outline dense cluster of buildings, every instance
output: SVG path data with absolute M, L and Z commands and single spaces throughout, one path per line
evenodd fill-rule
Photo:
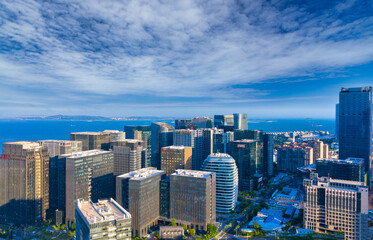
M 159 218 L 166 222 L 174 218 L 178 224 L 187 224 L 189 228 L 206 231 L 208 223 L 214 223 L 218 215 L 228 214 L 235 208 L 239 188 L 249 191 L 257 188 L 259 178 L 272 176 L 273 172 L 273 137 L 256 130 L 247 130 L 247 114 L 235 114 L 231 115 L 217 115 L 213 118 L 203 117 L 175 121 L 175 128 L 169 124 L 160 122 L 153 123 L 149 126 L 125 126 L 125 131 L 107 130 L 100 132 L 75 132 L 70 134 L 70 140 L 43 140 L 36 142 L 14 142 L 4 143 L 0 163 L 1 180 L 0 184 L 0 221 L 22 225 L 30 224 L 52 217 L 57 224 L 65 223 L 69 226 L 79 218 L 79 237 L 92 234 L 91 230 L 98 231 L 106 226 L 110 226 L 110 231 L 106 233 L 102 232 L 102 238 L 116 234 L 122 239 L 132 236 L 145 237 L 151 229 L 158 224 Z M 132 234 L 121 233 L 123 226 L 131 222 L 131 227 L 124 229 Z
M 321 158 L 316 160 L 316 171 L 310 174 L 310 178 L 304 180 L 304 187 L 305 191 L 304 202 L 304 227 L 312 230 L 316 232 L 329 233 L 342 232 L 346 239 L 371 239 L 368 226 L 369 186 L 372 186 L 371 180 L 372 140 L 372 113 L 373 107 L 371 86 L 363 88 L 342 88 L 340 92 L 339 103 L 337 106 L 337 124 L 339 143 L 339 159 L 329 159 Z
M 247 114 L 237 114 L 230 115 L 216 115 L 212 118 L 202 117 L 175 120 L 175 126 L 158 121 L 148 126 L 125 126 L 124 131 L 110 130 L 99 132 L 78 132 L 70 134 L 70 140 L 43 140 L 36 142 L 14 142 L 4 143 L 0 163 L 0 221 L 22 225 L 29 225 L 53 215 L 57 224 L 65 223 L 69 225 L 76 221 L 78 239 L 88 239 L 93 235 L 98 239 L 129 239 L 133 236 L 144 237 L 161 221 L 175 220 L 178 225 L 184 224 L 199 231 L 207 231 L 207 224 L 216 222 L 217 217 L 227 215 L 234 209 L 237 202 L 238 191 L 250 191 L 257 190 L 265 178 L 270 178 L 274 173 L 274 135 L 257 130 L 248 130 Z M 304 226 L 317 232 L 344 232 L 346 239 L 365 239 L 367 235 L 368 188 L 371 176 L 372 116 L 372 88 L 343 89 L 340 93 L 340 102 L 338 108 L 338 132 L 340 148 L 339 159 L 330 159 L 327 144 L 316 139 L 279 146 L 277 150 L 277 170 L 295 172 L 306 165 L 315 164 L 315 168 L 309 179 L 304 180 Z M 289 202 L 298 201 L 301 195 L 291 189 L 284 188 L 273 196 L 276 201 Z M 264 226 L 282 226 L 284 220 L 275 214 L 263 215 L 257 216 Z M 163 228 L 165 235 L 180 236 L 181 228 Z

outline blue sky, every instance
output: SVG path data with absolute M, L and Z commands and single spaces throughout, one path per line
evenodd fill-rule
M 111 116 L 169 116 L 184 117 L 243 112 L 248 113 L 248 118 L 334 118 L 334 104 L 338 101 L 338 92 L 341 87 L 349 87 L 373 85 L 373 1 L 338 1 L 326 0 L 300 1 L 262 0 L 230 1 L 226 0 L 202 1 L 155 1 L 112 1 L 106 0 L 64 1 L 2 0 L 0 4 L 0 117 L 63 114 L 81 114 Z

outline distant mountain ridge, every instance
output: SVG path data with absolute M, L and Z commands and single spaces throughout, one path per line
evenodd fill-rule
M 163 117 L 147 116 L 141 116 L 119 117 L 112 117 L 114 118 L 108 117 L 99 116 L 79 115 L 63 115 L 59 114 L 61 115 L 44 116 L 26 117 L 19 117 L 15 119 L 22 120 L 32 120 L 43 121 L 41 120 L 50 121 L 102 121 L 120 121 L 135 120 L 133 121 L 140 120 L 173 120 L 174 118 Z

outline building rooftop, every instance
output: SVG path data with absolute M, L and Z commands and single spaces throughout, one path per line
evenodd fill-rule
M 224 158 L 232 158 L 229 154 L 223 153 L 213 153 L 209 155 L 209 157 Z
M 111 198 L 107 200 L 98 200 L 97 204 L 90 201 L 85 201 L 77 200 L 77 210 L 79 210 L 85 218 L 86 222 L 89 224 L 97 223 L 116 220 L 116 221 L 131 218 L 131 214 L 128 212 L 115 201 Z
M 106 132 L 73 132 L 69 134 L 80 135 L 105 135 L 110 133 L 108 132 L 104 133 Z
M 203 171 L 187 170 L 183 169 L 179 169 L 174 173 L 170 175 L 179 176 L 193 177 L 198 178 L 206 178 L 213 174 L 212 172 Z
M 140 181 L 153 176 L 160 174 L 164 174 L 166 172 L 162 170 L 157 170 L 156 168 L 152 167 L 147 167 L 149 168 L 144 168 L 134 171 L 120 175 L 119 178 L 129 178 L 132 180 L 136 180 Z
M 174 145 L 165 147 L 161 148 L 163 149 L 178 150 L 183 150 L 188 148 L 192 148 L 191 147 L 185 146 L 177 146 Z
M 122 142 L 131 143 L 135 143 L 144 142 L 142 140 L 134 139 L 125 139 L 121 140 L 116 140 L 111 142 Z
M 62 140 L 38 140 L 39 143 L 73 143 L 80 142 L 82 141 L 78 141 Z
M 352 187 L 365 186 L 364 182 L 353 181 L 347 180 L 334 179 L 327 177 L 319 177 L 317 182 L 321 184 L 321 185 L 324 183 L 331 183 L 332 186 L 328 185 L 331 187 L 338 188 L 348 188 Z M 327 186 L 326 184 L 325 186 Z
M 345 164 L 350 164 L 354 165 L 362 163 L 364 163 L 364 159 L 362 158 L 348 158 L 344 160 L 340 159 L 323 158 L 319 158 L 321 159 L 317 159 L 317 161 L 328 161 L 336 163 Z
M 259 140 L 251 139 L 243 139 L 239 140 L 235 140 L 234 142 L 241 142 L 246 143 L 259 142 Z
M 18 141 L 14 142 L 5 142 L 4 145 L 18 145 L 22 146 L 23 149 L 28 149 L 43 148 L 43 146 L 41 146 L 38 142 L 24 141 Z
M 122 131 L 116 130 L 105 130 L 101 132 L 105 133 L 124 133 Z
M 372 91 L 372 87 L 358 87 L 356 88 L 343 88 L 342 87 L 341 92 L 365 92 Z
M 110 153 L 110 151 L 107 151 L 98 149 L 94 149 L 94 150 L 81 151 L 70 153 L 72 154 L 66 154 L 60 155 L 60 157 L 73 158 L 78 158 L 90 156 L 102 154 Z

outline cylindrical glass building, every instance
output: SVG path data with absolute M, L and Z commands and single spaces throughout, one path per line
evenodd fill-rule
M 230 155 L 223 153 L 216 153 L 209 155 L 203 164 L 203 171 L 216 172 L 216 212 L 222 214 L 228 214 L 233 209 L 234 209 L 237 201 L 238 191 L 238 170 L 234 159 Z

